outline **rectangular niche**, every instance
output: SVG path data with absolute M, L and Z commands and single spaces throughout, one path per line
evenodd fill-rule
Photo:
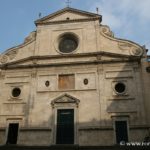
M 59 75 L 58 84 L 59 91 L 60 90 L 66 90 L 71 89 L 75 89 L 75 75 L 73 74 L 62 74 L 64 75 Z

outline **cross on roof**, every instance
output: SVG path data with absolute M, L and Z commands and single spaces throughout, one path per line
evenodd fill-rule
M 67 7 L 70 7 L 71 1 L 69 0 L 66 1 Z

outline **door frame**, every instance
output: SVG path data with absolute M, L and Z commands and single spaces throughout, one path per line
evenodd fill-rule
M 57 125 L 58 117 L 58 110 L 73 110 L 73 116 L 74 114 L 73 119 L 74 119 L 73 121 L 74 127 L 73 125 L 74 131 L 73 137 L 74 135 L 73 140 L 74 138 L 73 145 L 75 142 L 75 131 L 76 133 L 75 128 L 75 109 L 73 108 L 69 109 L 71 108 L 64 108 L 62 109 L 58 108 L 56 114 L 56 130 L 55 135 L 56 133 L 55 138 L 56 143 L 55 141 L 56 144 L 57 142 L 57 127 L 58 123 Z
M 18 144 L 19 143 L 19 139 L 20 127 L 24 126 L 23 125 L 23 118 L 7 118 L 6 120 L 6 124 L 5 137 L 5 145 L 7 141 L 8 132 L 9 128 L 9 124 L 13 123 L 11 124 L 15 123 L 18 123 L 19 125 L 18 130 L 17 143 Z
M 56 144 L 57 134 L 57 120 L 58 110 L 69 109 L 73 109 L 74 111 L 74 144 L 78 144 L 78 131 L 77 133 L 78 129 L 78 120 L 77 122 L 78 118 L 78 111 L 75 107 L 61 106 L 63 107 L 58 107 L 53 110 L 54 118 L 53 117 L 54 122 L 53 127 L 53 144 Z
M 8 136 L 10 128 L 9 129 L 10 125 L 11 124 L 18 124 L 17 137 L 16 136 L 17 139 L 16 144 L 12 144 L 15 145 L 17 145 L 18 141 L 19 133 L 19 123 L 16 123 L 12 122 L 14 123 L 9 123 L 7 129 L 6 142 L 4 143 L 9 144 L 7 143 L 8 139 Z
M 78 134 L 78 129 L 79 117 L 78 113 L 79 115 L 79 104 L 80 100 L 66 93 L 64 93 L 53 100 L 51 101 L 52 111 L 52 144 L 56 145 L 56 138 L 57 122 L 57 110 L 60 109 L 74 109 L 74 145 L 79 143 Z
M 127 130 L 128 142 L 130 140 L 129 137 L 130 137 L 129 134 L 129 117 L 127 116 L 121 116 L 123 117 L 120 116 L 118 117 L 114 117 L 113 120 L 114 136 L 114 141 L 116 145 L 117 143 L 116 130 L 115 122 L 118 121 L 126 121 L 127 125 Z

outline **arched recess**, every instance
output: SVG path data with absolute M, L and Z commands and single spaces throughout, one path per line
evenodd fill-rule
M 53 123 L 53 127 L 52 132 L 53 130 L 53 144 L 78 144 L 78 112 L 79 104 L 80 100 L 70 95 L 65 93 L 65 94 L 62 95 L 53 100 L 52 99 L 51 105 L 53 110 L 52 117 Z M 68 110 L 72 110 L 73 112 L 73 125 L 74 123 L 73 128 L 74 128 L 73 131 L 74 131 L 73 136 L 74 136 L 73 138 L 73 142 L 71 143 L 58 143 L 58 119 L 59 113 L 62 109 L 62 111 Z

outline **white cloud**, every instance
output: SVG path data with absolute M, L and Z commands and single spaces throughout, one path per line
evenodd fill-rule
M 90 9 L 90 11 L 91 11 L 95 12 L 95 8 L 98 7 L 99 7 L 100 13 L 103 17 L 103 19 L 102 24 L 106 24 L 109 25 L 114 32 L 117 33 L 117 37 L 119 34 L 119 37 L 127 38 L 134 41 L 139 43 L 142 45 L 147 43 L 147 40 L 149 44 L 150 42 L 150 30 L 149 26 L 150 22 L 150 0 L 99 0 L 95 1 Z M 150 44 L 146 46 L 150 49 Z
M 133 0 L 134 2 L 135 3 L 131 6 L 135 7 L 135 11 L 139 16 L 141 19 L 142 20 L 149 20 L 150 18 L 150 0 Z
M 119 28 L 121 26 L 121 22 L 119 18 L 118 20 L 118 17 L 110 13 L 104 12 L 103 14 L 104 18 L 103 16 L 103 22 L 107 24 L 107 23 L 111 25 L 111 27 L 115 28 Z
M 150 0 L 114 0 L 102 0 L 98 2 L 95 2 L 91 8 L 92 11 L 95 11 L 95 8 L 98 7 L 99 7 L 101 14 L 104 16 L 104 23 L 109 23 L 111 25 L 118 27 L 118 25 L 120 26 L 121 21 L 123 24 L 125 20 L 125 19 L 128 20 L 130 16 L 136 16 L 139 21 L 144 22 L 150 21 L 150 14 L 149 16 L 150 10 Z M 105 19 L 105 18 L 109 18 L 109 20 L 107 19 Z M 113 23 L 113 21 L 116 22 L 116 23 Z M 117 22 L 118 24 L 116 24 Z M 124 21 L 123 20 L 124 18 Z

